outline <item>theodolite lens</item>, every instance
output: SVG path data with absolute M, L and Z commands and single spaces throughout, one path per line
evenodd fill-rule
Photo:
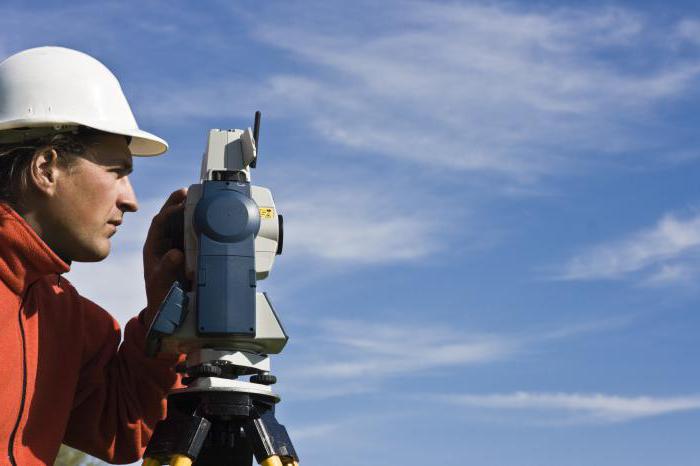
M 246 182 L 247 178 L 245 172 L 241 171 L 212 171 L 212 177 L 214 181 L 225 181 L 242 182 Z
M 278 242 L 277 246 L 276 255 L 280 255 L 282 254 L 283 246 L 283 231 L 284 233 L 283 224 L 283 217 L 282 215 L 278 215 L 279 228 L 278 231 Z

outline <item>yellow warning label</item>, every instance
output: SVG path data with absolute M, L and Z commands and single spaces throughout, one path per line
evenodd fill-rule
M 271 207 L 260 207 L 259 210 L 261 219 L 273 219 L 274 217 L 274 209 Z

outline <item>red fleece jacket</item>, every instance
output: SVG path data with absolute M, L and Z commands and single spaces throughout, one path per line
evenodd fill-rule
M 70 269 L 12 209 L 0 203 L 0 407 L 0 464 L 32 465 L 53 464 L 62 442 L 107 461 L 126 463 L 136 461 L 142 454 L 156 422 L 165 415 L 165 396 L 178 380 L 173 370 L 174 359 L 148 359 L 144 354 L 146 328 L 137 317 L 127 323 L 123 344 L 117 322 L 104 310 L 79 294 L 60 274 Z M 103 286 L 120 286 L 106 282 Z

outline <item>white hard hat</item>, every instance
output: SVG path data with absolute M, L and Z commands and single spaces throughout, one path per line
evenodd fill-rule
M 118 81 L 108 68 L 91 56 L 75 50 L 59 47 L 40 47 L 23 51 L 9 57 L 0 64 L 0 143 L 20 134 L 38 134 L 44 131 L 62 131 L 83 126 L 105 132 L 130 137 L 130 149 L 133 155 L 149 156 L 162 154 L 169 147 L 163 139 L 139 129 L 131 110 Z

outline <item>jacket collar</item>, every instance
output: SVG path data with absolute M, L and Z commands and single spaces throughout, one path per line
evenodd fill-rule
M 45 275 L 66 273 L 71 268 L 50 249 L 21 216 L 5 203 L 0 203 L 0 280 L 5 283 L 8 288 L 18 295 L 22 295 L 31 284 Z

